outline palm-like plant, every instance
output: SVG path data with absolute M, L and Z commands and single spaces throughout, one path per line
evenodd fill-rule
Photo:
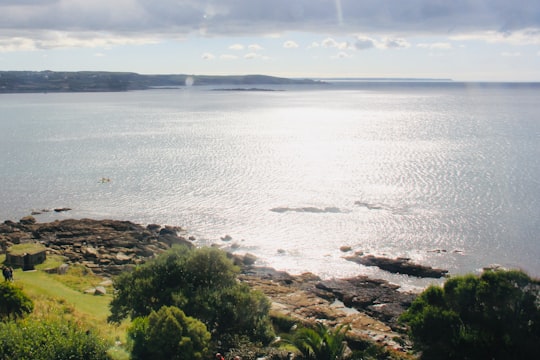
M 317 327 L 313 329 L 311 328 L 303 328 L 299 329 L 289 342 L 294 346 L 295 346 L 305 359 L 330 360 L 339 360 L 344 359 L 344 355 L 347 345 L 345 340 L 345 336 L 350 327 L 347 325 L 341 325 L 333 330 L 321 323 L 317 323 Z

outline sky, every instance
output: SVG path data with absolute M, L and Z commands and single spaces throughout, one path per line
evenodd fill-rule
M 190 74 L 197 75 L 254 74 L 306 78 L 349 77 L 446 78 L 461 81 L 540 81 L 540 0 L 0 0 L 0 70 L 107 71 L 126 71 L 144 74 Z

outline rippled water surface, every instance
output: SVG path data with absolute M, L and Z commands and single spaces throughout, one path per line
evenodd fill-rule
M 122 93 L 48 94 L 0 95 L 0 218 L 16 220 L 36 209 L 71 207 L 70 213 L 37 215 L 41 222 L 54 217 L 85 217 L 127 219 L 135 222 L 180 225 L 197 235 L 201 244 L 218 243 L 258 255 L 261 263 L 295 272 L 312 271 L 326 277 L 361 273 L 387 276 L 381 272 L 343 260 L 340 247 L 344 245 L 369 253 L 411 257 L 420 263 L 448 268 L 453 273 L 462 273 L 495 263 L 524 269 L 540 277 L 540 101 L 540 85 L 377 83 L 344 84 L 315 87 L 288 88 L 273 92 L 219 91 L 198 87 Z M 219 238 L 229 234 L 233 240 L 225 244 Z M 102 177 L 111 178 L 110 182 L 100 183 Z

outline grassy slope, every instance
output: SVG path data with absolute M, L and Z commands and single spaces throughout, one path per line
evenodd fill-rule
M 126 322 L 117 327 L 106 322 L 109 314 L 109 304 L 112 298 L 110 294 L 99 296 L 84 293 L 85 289 L 98 285 L 102 279 L 90 274 L 85 273 L 75 268 L 66 275 L 54 275 L 38 270 L 25 272 L 16 268 L 14 275 L 15 283 L 34 301 L 35 309 L 31 316 L 37 319 L 44 319 L 56 316 L 77 321 L 81 326 L 95 329 L 112 342 L 119 341 L 125 344 L 126 329 L 129 324 Z M 127 359 L 127 353 L 120 347 L 116 346 L 109 352 L 113 359 Z

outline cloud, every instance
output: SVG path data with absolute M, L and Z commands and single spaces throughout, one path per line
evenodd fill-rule
M 266 56 L 263 56 L 263 55 L 256 53 L 252 52 L 244 55 L 244 59 L 250 60 L 257 59 L 263 60 L 267 60 L 270 59 Z
M 358 36 L 354 44 L 354 48 L 358 50 L 364 50 L 373 48 L 377 46 L 377 41 L 371 38 L 368 37 Z
M 515 45 L 536 45 L 540 44 L 540 28 L 536 29 L 529 28 L 511 32 L 486 31 L 480 32 L 473 32 L 466 34 L 452 36 L 451 39 L 456 40 L 478 40 L 490 43 L 505 43 Z
M 505 41 L 535 44 L 540 43 L 540 2 L 536 0 L 462 0 L 458 1 L 412 0 L 405 1 L 385 0 L 371 1 L 349 0 L 295 0 L 254 1 L 250 0 L 114 0 L 2 0 L 0 4 L 0 38 L 3 42 L 3 52 L 15 49 L 93 46 L 98 43 L 115 44 L 139 43 L 143 41 L 185 38 L 189 36 L 245 36 L 264 35 L 278 32 L 313 32 L 321 34 L 347 34 L 370 33 L 381 37 L 390 35 L 404 37 L 416 35 L 471 37 L 493 41 Z M 73 41 L 64 41 L 61 36 L 52 39 L 49 34 L 61 33 Z M 370 41 L 353 45 L 358 49 L 367 49 Z M 403 44 L 389 42 L 384 46 L 401 48 Z
M 242 50 L 244 49 L 244 45 L 240 44 L 236 44 L 229 46 L 229 49 L 234 50 Z
M 265 49 L 261 46 L 257 44 L 252 44 L 248 46 L 248 50 L 249 49 L 253 51 L 261 51 Z
M 290 48 L 288 49 L 294 48 L 298 48 L 299 46 L 296 42 L 289 40 L 287 41 L 285 41 L 283 45 L 284 48 Z
M 326 38 L 321 42 L 321 46 L 325 47 L 326 48 L 336 48 L 341 49 L 343 50 L 348 48 L 349 46 L 347 42 L 338 42 L 332 38 Z
M 411 46 L 409 42 L 408 43 L 405 39 L 399 38 L 384 38 L 380 44 L 378 44 L 379 47 L 388 49 L 392 49 L 407 48 Z
M 202 59 L 207 60 L 211 60 L 215 59 L 215 55 L 211 53 L 206 52 L 201 55 L 201 57 Z

